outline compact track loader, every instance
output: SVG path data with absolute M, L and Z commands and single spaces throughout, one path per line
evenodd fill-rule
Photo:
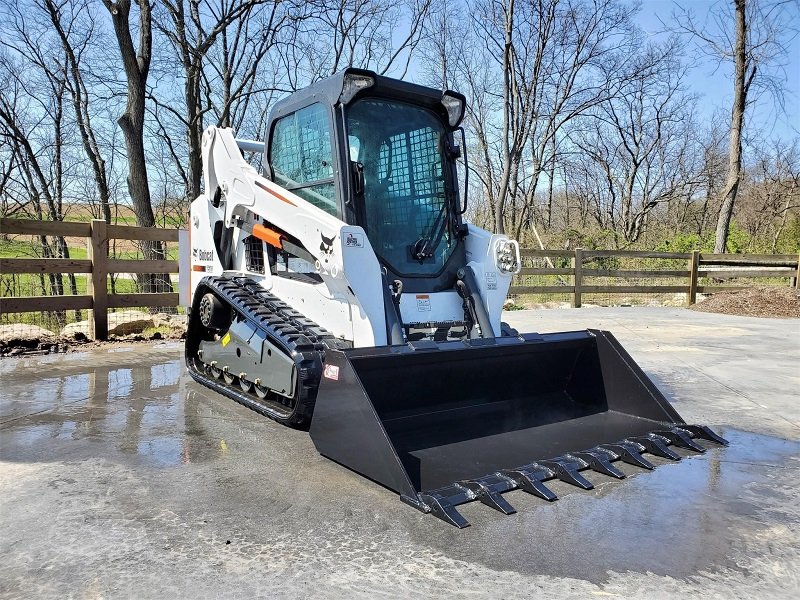
M 308 428 L 319 453 L 399 493 L 405 503 L 459 527 L 469 525 L 455 507 L 475 499 L 508 515 L 515 511 L 501 493 L 519 488 L 550 502 L 557 498 L 544 482 L 556 478 L 590 490 L 587 469 L 614 478 L 625 477 L 616 460 L 652 470 L 646 453 L 678 461 L 676 447 L 703 453 L 699 440 L 727 443 L 705 426 L 687 424 L 609 332 L 596 330 L 543 334 L 520 334 L 499 320 L 509 286 L 520 265 L 518 243 L 464 221 L 467 182 L 459 189 L 456 162 L 465 154 L 463 135 L 464 96 L 381 77 L 369 71 L 349 69 L 283 99 L 271 112 L 266 143 L 235 139 L 230 129 L 210 127 L 202 138 L 205 192 L 191 204 L 191 310 L 185 351 L 188 369 L 197 381 L 287 426 Z M 243 151 L 263 153 L 261 173 L 244 160 Z

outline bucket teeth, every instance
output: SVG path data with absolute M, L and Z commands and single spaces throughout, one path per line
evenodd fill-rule
M 637 444 L 623 441 L 615 444 L 602 444 L 598 449 L 610 451 L 615 455 L 615 457 L 622 461 L 635 466 L 649 470 L 654 470 L 656 466 L 641 456 L 642 447 Z
M 646 451 L 654 455 L 669 459 L 675 461 L 679 461 L 681 457 L 667 446 L 668 439 L 655 434 L 651 433 L 644 436 L 633 437 L 627 439 L 643 446 Z
M 626 475 L 612 463 L 617 460 L 649 470 L 654 470 L 656 466 L 642 456 L 643 451 L 664 458 L 679 461 L 682 457 L 668 446 L 672 445 L 699 452 L 706 450 L 693 440 L 699 438 L 727 445 L 726 441 L 704 425 L 674 425 L 671 430 L 657 430 L 641 436 L 632 436 L 615 443 L 602 444 L 586 450 L 572 452 L 547 460 L 539 460 L 514 469 L 505 469 L 482 477 L 460 480 L 442 488 L 417 494 L 418 501 L 405 498 L 406 502 L 459 528 L 469 527 L 468 521 L 455 509 L 459 505 L 476 500 L 508 516 L 517 510 L 502 496 L 504 492 L 520 489 L 550 502 L 557 500 L 557 495 L 543 483 L 555 478 L 586 490 L 594 489 L 593 483 L 581 475 L 580 471 L 587 469 L 622 480 Z
M 693 441 L 692 437 L 689 433 L 678 428 L 673 428 L 672 430 L 666 431 L 656 431 L 654 434 L 667 439 L 673 445 L 700 453 L 705 453 L 706 449 L 702 446 Z
M 594 489 L 593 484 L 581 475 L 578 471 L 582 467 L 581 463 L 571 460 L 560 458 L 555 458 L 557 459 L 538 461 L 538 463 L 551 470 L 558 479 L 586 490 Z
M 514 481 L 519 488 L 531 494 L 550 502 L 554 501 L 558 499 L 557 495 L 544 485 L 543 481 L 554 478 L 554 473 L 548 469 L 536 465 L 532 465 L 515 469 L 504 470 L 499 473 L 503 476 L 509 478 Z
M 421 501 L 430 508 L 430 512 L 435 516 L 460 529 L 470 526 L 469 523 L 444 496 L 434 492 L 422 493 L 418 495 Z
M 516 511 L 510 503 L 504 499 L 500 493 L 496 491 L 489 485 L 479 480 L 465 480 L 457 482 L 457 486 L 468 490 L 475 496 L 473 497 L 486 505 L 507 515 L 514 514 Z
M 680 429 L 689 432 L 692 436 L 717 443 L 724 446 L 728 446 L 729 442 L 717 434 L 708 427 L 704 425 L 697 425 L 681 424 L 676 427 L 676 429 Z
M 590 450 L 572 453 L 568 456 L 574 457 L 586 463 L 589 468 L 596 472 L 619 479 L 625 478 L 625 474 L 611 464 L 610 456 L 601 450 L 592 449 Z

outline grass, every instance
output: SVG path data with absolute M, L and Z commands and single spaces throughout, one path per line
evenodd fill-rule
M 17 238 L 15 239 L 0 239 L 0 258 L 40 258 L 42 253 L 39 242 L 28 241 Z M 132 241 L 119 240 L 112 242 L 109 257 L 119 259 L 143 259 L 141 250 L 136 246 L 137 242 Z M 75 259 L 85 259 L 89 256 L 85 247 L 68 243 L 73 238 L 67 238 L 70 258 Z M 166 260 L 178 260 L 179 251 L 177 243 L 167 243 Z

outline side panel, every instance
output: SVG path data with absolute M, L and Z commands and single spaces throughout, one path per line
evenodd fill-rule
M 272 280 L 271 292 L 296 309 L 304 315 L 325 328 L 338 338 L 353 340 L 353 329 L 350 304 L 353 299 L 344 293 L 332 293 L 324 283 L 316 285 L 276 276 Z
M 468 223 L 469 234 L 465 239 L 468 265 L 472 267 L 494 331 L 499 334 L 501 326 L 501 314 L 513 277 L 513 273 L 502 270 L 497 263 L 497 243 L 510 239 L 506 236 L 494 234 Z
M 215 224 L 222 221 L 224 215 L 222 210 L 214 208 L 205 195 L 201 195 L 191 203 L 190 212 L 189 235 L 190 247 L 190 298 L 193 298 L 195 290 L 201 279 L 208 275 L 220 275 L 223 270 L 214 242 L 213 235 Z

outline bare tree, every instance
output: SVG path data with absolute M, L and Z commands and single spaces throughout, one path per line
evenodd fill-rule
M 787 44 L 797 33 L 797 0 L 731 0 L 716 5 L 705 23 L 699 24 L 692 9 L 680 11 L 675 15 L 678 30 L 688 34 L 701 42 L 701 47 L 720 64 L 733 62 L 733 98 L 731 108 L 727 178 L 721 194 L 721 204 L 716 230 L 714 252 L 725 252 L 731 220 L 742 174 L 742 141 L 745 128 L 746 111 L 764 91 L 769 91 L 778 106 L 783 106 L 782 82 L 786 78 L 783 69 L 788 50 Z
M 473 96 L 487 95 L 498 99 L 501 118 L 499 123 L 481 126 L 486 134 L 493 131 L 497 141 L 487 141 L 483 153 L 485 178 L 494 184 L 487 192 L 493 207 L 495 231 L 503 232 L 510 223 L 519 237 L 524 226 L 533 227 L 533 205 L 541 176 L 548 171 L 558 147 L 558 138 L 568 123 L 607 98 L 614 84 L 610 82 L 627 53 L 621 51 L 630 43 L 632 9 L 615 0 L 537 0 L 529 3 L 512 0 L 478 0 L 471 8 L 474 19 L 476 37 L 484 52 L 479 59 L 496 65 L 499 84 L 491 88 L 470 90 Z M 510 208 L 512 213 L 508 224 L 506 211 Z
M 21 204 L 37 220 L 60 221 L 64 219 L 65 198 L 68 185 L 66 172 L 69 130 L 64 108 L 68 100 L 66 72 L 57 66 L 51 69 L 38 60 L 45 55 L 34 54 L 34 60 L 25 64 L 4 54 L 0 58 L 0 75 L 5 83 L 0 93 L 0 136 L 11 148 L 14 166 L 18 169 L 18 183 L 21 188 Z M 64 236 L 55 236 L 52 240 L 42 233 L 38 238 L 42 257 L 50 258 L 69 258 L 69 250 Z M 63 275 L 53 273 L 40 276 L 41 294 L 62 295 L 64 291 Z M 77 294 L 77 281 L 71 273 L 68 277 L 72 294 Z M 26 67 L 38 68 L 37 77 L 20 75 L 26 71 Z M 62 325 L 65 320 L 64 311 L 53 313 Z M 4 189 L 11 181 L 11 171 L 4 182 Z
M 209 52 L 232 23 L 249 20 L 256 6 L 263 4 L 265 0 L 163 0 L 166 16 L 155 21 L 157 28 L 169 41 L 183 71 L 183 100 L 185 114 L 179 115 L 176 111 L 172 111 L 186 126 L 188 156 L 186 197 L 191 201 L 201 193 L 202 166 L 201 145 L 205 112 L 210 109 L 209 103 L 204 102 L 203 87 L 204 70 Z M 260 34 L 267 39 L 262 49 L 262 57 L 269 45 L 270 25 L 275 25 L 275 21 L 262 25 L 266 28 Z M 281 0 L 272 0 L 270 4 L 276 17 L 284 4 L 290 4 Z M 223 76 L 221 83 L 231 93 L 233 84 Z M 230 112 L 230 96 L 223 108 L 224 113 Z
M 593 118 L 586 121 L 585 127 L 571 136 L 583 158 L 593 162 L 602 191 L 595 208 L 608 216 L 594 213 L 599 224 L 608 225 L 629 244 L 637 241 L 644 231 L 650 214 L 660 204 L 691 197 L 699 183 L 694 158 L 697 154 L 694 147 L 693 120 L 691 112 L 692 98 L 683 93 L 682 84 L 686 69 L 680 62 L 678 41 L 675 37 L 662 45 L 651 45 L 631 67 L 632 71 L 616 93 L 592 111 Z
M 147 83 L 152 55 L 152 0 L 136 0 L 138 11 L 138 25 L 133 27 L 131 21 L 131 0 L 102 0 L 105 6 L 110 13 L 126 77 L 127 99 L 125 110 L 117 121 L 124 134 L 128 165 L 128 190 L 138 226 L 152 227 L 156 224 L 152 209 L 144 142 L 145 120 L 145 107 L 147 92 Z M 160 244 L 153 244 L 148 248 L 151 259 L 164 258 Z M 134 44 L 133 35 L 138 33 L 138 45 Z
M 414 52 L 427 33 L 426 27 L 433 0 L 311 0 L 312 17 L 303 23 L 295 49 L 300 54 L 295 57 L 296 72 L 289 77 L 296 87 L 320 79 L 348 67 L 370 68 L 381 74 L 389 74 L 402 79 L 407 75 Z
M 777 252 L 782 235 L 790 217 L 796 214 L 800 206 L 800 157 L 796 140 L 792 145 L 781 142 L 770 143 L 762 142 L 752 152 L 755 156 L 755 160 L 744 168 L 736 211 L 737 222 L 749 236 L 749 250 L 760 252 Z M 794 252 L 794 248 L 786 248 L 785 251 Z
M 138 226 L 154 227 L 156 223 L 152 204 L 145 148 L 145 121 L 148 77 L 150 72 L 153 46 L 152 0 L 135 0 L 138 7 L 138 22 L 136 27 L 131 27 L 131 0 L 102 0 L 105 6 L 110 13 L 126 77 L 127 99 L 125 110 L 118 120 L 125 139 L 128 169 L 128 190 Z M 157 276 L 150 274 L 139 274 L 138 281 L 140 289 L 147 292 L 166 292 L 172 289 L 169 276 Z M 144 257 L 151 260 L 165 259 L 164 245 L 159 241 L 144 241 L 139 244 Z M 133 38 L 134 32 L 138 34 L 138 45 L 134 45 Z
M 71 3 L 57 3 L 52 0 L 40 0 L 37 4 L 46 12 L 63 48 L 65 69 L 68 74 L 66 81 L 71 97 L 76 123 L 79 130 L 84 151 L 91 164 L 103 217 L 107 223 L 111 223 L 111 193 L 106 166 L 92 122 L 89 106 L 89 96 L 81 67 L 81 58 L 91 43 L 95 28 L 93 16 L 87 0 L 81 0 Z

